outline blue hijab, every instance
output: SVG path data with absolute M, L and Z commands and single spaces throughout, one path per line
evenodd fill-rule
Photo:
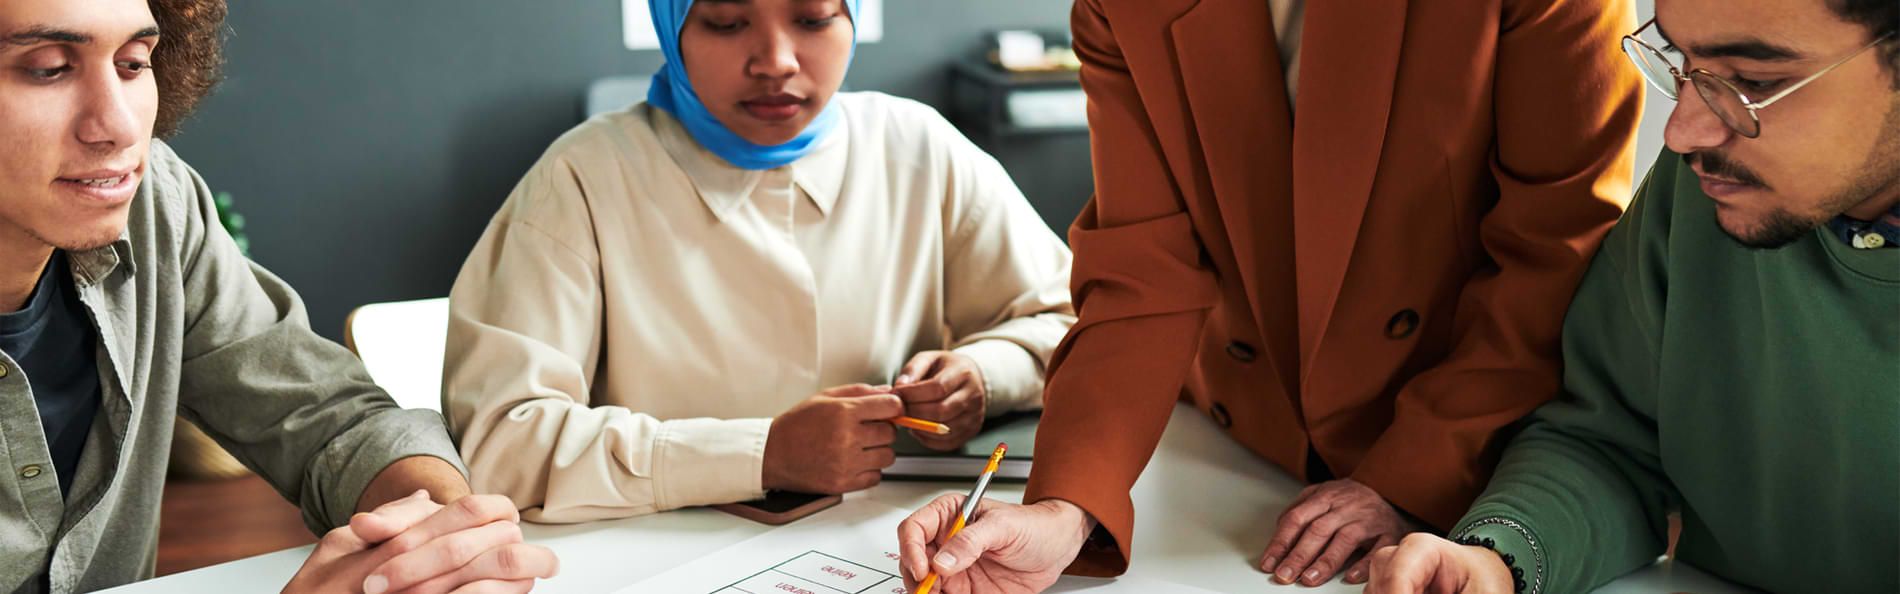
M 841 122 L 836 101 L 830 101 L 823 110 L 798 136 L 783 144 L 768 146 L 754 144 L 728 129 L 708 111 L 693 88 L 683 66 L 679 44 L 679 34 L 693 0 L 650 0 L 651 14 L 665 60 L 663 67 L 653 78 L 647 99 L 648 103 L 673 115 L 702 146 L 737 167 L 753 170 L 771 169 L 791 163 L 812 151 Z M 855 19 L 858 12 L 858 0 L 845 0 L 848 15 L 853 19 L 853 55 L 855 54 L 856 32 Z

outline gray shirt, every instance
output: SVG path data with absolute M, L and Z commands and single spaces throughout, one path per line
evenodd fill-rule
M 462 467 L 437 412 L 399 409 L 372 381 L 351 353 L 311 332 L 301 300 L 283 281 L 243 257 L 218 222 L 207 184 L 165 145 L 154 140 L 145 177 L 132 204 L 126 233 L 107 247 L 70 254 L 72 283 L 96 328 L 101 399 L 67 497 L 62 498 L 26 379 L 14 359 L 0 357 L 0 502 L 0 591 L 91 591 L 149 578 L 154 572 L 159 509 L 175 413 L 194 422 L 302 509 L 306 525 L 318 532 L 346 524 L 368 482 L 387 465 L 405 457 L 428 454 Z

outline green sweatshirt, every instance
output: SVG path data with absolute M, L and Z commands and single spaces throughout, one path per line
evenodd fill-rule
M 1732 241 L 1716 225 L 1713 205 L 1679 155 L 1664 152 L 1627 213 L 1608 236 L 1572 303 L 1564 328 L 1565 394 L 1535 412 L 1509 445 L 1486 492 L 1451 534 L 1495 539 L 1500 552 L 1512 554 L 1532 592 L 1582 592 L 1654 562 L 1664 552 L 1669 512 L 1682 512 L 1678 560 L 1734 582 L 1777 592 L 1900 592 L 1900 249 L 1855 250 L 1821 230 L 1778 250 L 1749 250 Z

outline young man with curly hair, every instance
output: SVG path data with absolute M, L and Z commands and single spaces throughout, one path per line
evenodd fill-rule
M 514 505 L 504 497 L 472 495 L 439 415 L 399 409 L 347 351 L 311 332 L 300 298 L 281 280 L 244 258 L 219 225 L 207 184 L 153 133 L 171 133 L 217 80 L 224 0 L 7 0 L 0 4 L 0 465 L 0 592 L 89 592 L 152 576 L 160 502 L 174 415 L 192 420 L 301 507 L 310 528 L 327 533 L 286 591 L 524 591 L 556 570 L 550 551 L 522 543 Z

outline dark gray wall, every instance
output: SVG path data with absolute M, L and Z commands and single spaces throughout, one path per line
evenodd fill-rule
M 231 192 L 247 221 L 254 258 L 298 287 L 310 306 L 313 326 L 327 336 L 339 337 L 347 311 L 363 303 L 446 295 L 469 249 L 514 183 L 554 138 L 577 123 L 581 94 L 593 78 L 657 70 L 658 51 L 629 52 L 621 45 L 620 8 L 616 0 L 404 0 L 389 2 L 236 2 L 230 6 L 227 81 L 172 143 L 218 190 Z M 855 89 L 883 91 L 946 107 L 948 63 L 978 50 L 983 32 L 999 28 L 1065 28 L 1068 0 L 886 0 L 884 41 L 861 46 L 846 84 Z M 1022 141 L 992 148 L 1053 226 L 1062 231 L 1086 198 L 1089 187 L 1085 138 L 1072 136 Z

